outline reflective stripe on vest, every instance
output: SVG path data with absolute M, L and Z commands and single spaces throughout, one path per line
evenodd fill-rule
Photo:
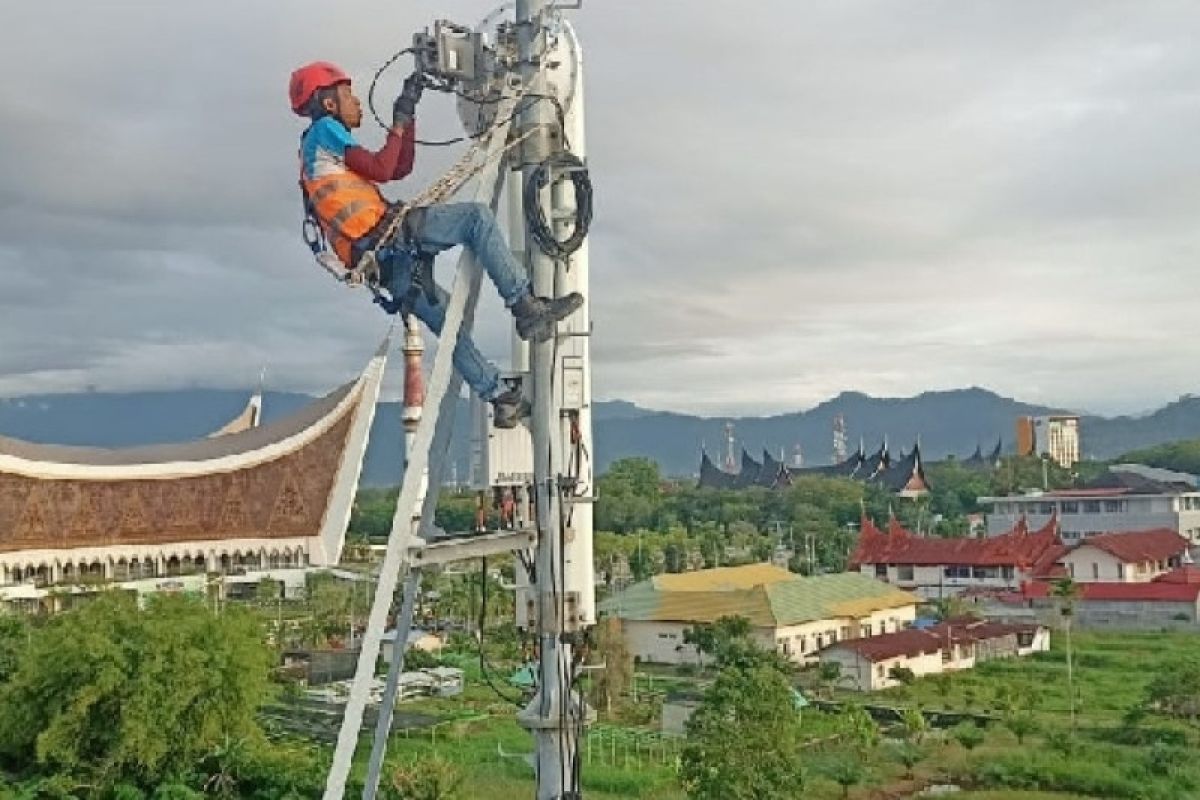
M 349 267 L 353 266 L 353 242 L 371 230 L 385 214 L 388 206 L 375 184 L 349 171 L 342 173 L 304 181 L 304 187 L 314 214 L 324 231 L 335 253 Z

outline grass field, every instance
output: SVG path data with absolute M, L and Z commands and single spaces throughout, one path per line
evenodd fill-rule
M 1039 727 L 1022 745 L 999 721 L 988 729 L 983 744 L 968 753 L 951 735 L 934 733 L 925 745 L 926 755 L 910 781 L 902 778 L 903 768 L 890 759 L 888 743 L 864 758 L 869 773 L 864 784 L 849 789 L 852 800 L 898 800 L 933 782 L 956 782 L 976 789 L 952 795 L 963 800 L 1120 800 L 1189 800 L 1200 797 L 1200 770 L 1192 756 L 1200 742 L 1198 731 L 1185 723 L 1151 715 L 1132 728 L 1123 723 L 1126 713 L 1140 702 L 1155 668 L 1174 658 L 1200 659 L 1200 637 L 1183 634 L 1082 634 L 1075 637 L 1079 733 L 1070 737 L 1065 660 L 1060 636 L 1051 652 L 1030 658 L 992 662 L 942 681 L 923 679 L 908 687 L 865 696 L 839 692 L 842 698 L 926 709 L 967 710 L 1002 718 L 1005 706 L 1030 707 Z M 394 734 L 390 760 L 397 765 L 433 753 L 458 765 L 464 776 L 460 797 L 523 800 L 533 797 L 533 772 L 522 757 L 532 751 L 531 737 L 514 721 L 514 706 L 498 698 L 474 675 L 464 698 L 422 701 L 404 707 L 447 720 L 432 730 Z M 685 800 L 674 774 L 677 745 L 662 742 L 646 727 L 633 726 L 605 720 L 582 753 L 584 784 L 588 800 L 627 798 Z M 835 750 L 805 749 L 809 777 L 799 796 L 811 800 L 842 798 L 842 788 L 821 774 L 822 761 L 837 754 Z M 826 737 L 834 726 L 831 716 L 805 710 L 804 727 L 813 738 Z M 655 698 L 664 687 L 688 684 L 694 679 L 663 674 L 654 679 Z M 646 705 L 645 683 L 639 704 Z
M 971 670 L 950 674 L 942 679 L 920 679 L 911 687 L 875 693 L 872 700 L 931 709 L 997 711 L 1007 699 L 1020 705 L 1028 701 L 1034 712 L 1050 723 L 1066 724 L 1069 718 L 1066 660 L 1063 637 L 1056 635 L 1051 651 L 1025 658 L 990 661 Z M 1158 668 L 1175 659 L 1200 660 L 1200 636 L 1180 633 L 1076 633 L 1073 638 L 1077 710 L 1080 726 L 1114 725 L 1143 698 L 1146 686 Z

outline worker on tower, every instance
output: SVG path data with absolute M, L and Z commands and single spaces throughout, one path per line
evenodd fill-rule
M 393 107 L 392 124 L 383 147 L 374 153 L 359 145 L 349 131 L 360 126 L 363 111 L 346 72 L 329 62 L 314 62 L 292 72 L 289 93 L 292 111 L 312 121 L 301 137 L 301 184 L 308 222 L 319 227 L 325 241 L 309 240 L 315 252 L 329 245 L 351 279 L 364 255 L 372 250 L 379 267 L 378 283 L 392 298 L 380 304 L 390 313 L 413 313 L 438 335 L 444 323 L 447 293 L 432 281 L 432 260 L 436 254 L 460 244 L 471 250 L 515 318 L 518 336 L 540 342 L 554 335 L 555 324 L 583 305 L 578 292 L 554 299 L 535 297 L 520 265 L 514 260 L 489 207 L 479 203 L 450 203 L 410 209 L 404 218 L 403 233 L 396 241 L 382 241 L 403 205 L 385 200 L 377 184 L 406 177 L 413 168 L 415 144 L 415 110 L 424 89 L 424 76 L 417 72 L 406 79 Z M 479 396 L 493 405 L 495 426 L 513 428 L 531 409 L 518 390 L 503 388 L 498 372 L 467 335 L 460 335 L 452 355 L 455 368 Z

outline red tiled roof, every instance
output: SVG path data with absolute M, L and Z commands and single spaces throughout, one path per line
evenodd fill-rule
M 1187 540 L 1172 529 L 1161 528 L 1142 531 L 1106 533 L 1091 536 L 1080 543 L 1078 547 L 1093 546 L 1127 563 L 1137 563 L 1147 561 L 1165 561 L 1181 555 L 1187 548 L 1188 544 Z
M 1054 515 L 1040 530 L 1030 532 L 1024 518 L 1009 532 L 994 537 L 954 539 L 918 536 L 906 530 L 894 519 L 890 520 L 886 534 L 874 525 L 873 521 L 863 514 L 858 544 L 850 559 L 852 568 L 865 564 L 992 566 L 1006 566 L 1033 567 L 1051 547 L 1062 545 L 1057 536 L 1057 520 Z
M 845 640 L 832 645 L 826 649 L 841 648 L 850 650 L 868 661 L 875 662 L 903 656 L 911 657 L 923 654 L 932 654 L 938 652 L 943 645 L 943 640 L 924 630 L 907 629 L 901 631 L 869 637 Z
M 948 643 L 958 644 L 973 643 L 1025 632 L 1033 632 L 1042 626 L 1035 623 L 1016 624 L 970 619 L 953 622 L 943 622 L 926 629 L 908 629 L 896 632 L 838 642 L 826 649 L 840 648 L 849 649 L 868 661 L 875 662 L 903 656 L 911 657 L 922 654 L 936 653 Z
M 1077 583 L 1077 600 L 1090 601 L 1161 602 L 1196 602 L 1200 594 L 1200 583 L 1143 582 L 1139 583 L 1104 582 Z M 1050 596 L 1050 585 L 1043 582 L 1029 582 L 1022 588 L 1025 599 L 1045 598 Z
M 1046 549 L 1033 565 L 1031 571 L 1033 576 L 1040 579 L 1068 577 L 1068 570 L 1058 562 L 1071 548 L 1061 544 L 1055 544 Z
M 1186 564 L 1164 574 L 1155 577 L 1152 582 L 1156 583 L 1179 584 L 1187 584 L 1189 585 L 1200 584 L 1200 567 L 1195 566 L 1190 564 Z

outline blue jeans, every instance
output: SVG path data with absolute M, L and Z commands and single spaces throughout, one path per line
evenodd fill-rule
M 514 260 L 489 207 L 479 203 L 452 203 L 423 208 L 423 220 L 415 227 L 413 244 L 424 253 L 436 254 L 460 244 L 470 250 L 496 287 L 506 306 L 510 307 L 530 290 L 530 284 L 519 264 Z M 490 400 L 501 393 L 498 368 L 482 355 L 469 335 L 459 336 L 453 354 L 453 363 L 465 382 L 484 400 Z M 386 287 L 394 298 L 401 298 L 409 291 L 412 280 L 412 255 L 405 247 L 382 248 L 377 256 L 387 279 Z M 418 294 L 412 308 L 413 313 L 437 335 L 442 333 L 448 294 L 440 285 L 436 287 L 437 302 L 432 304 L 422 291 Z

